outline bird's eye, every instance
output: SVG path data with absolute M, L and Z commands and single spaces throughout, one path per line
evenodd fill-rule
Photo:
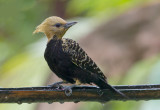
M 58 23 L 54 25 L 55 27 L 59 28 L 62 24 Z

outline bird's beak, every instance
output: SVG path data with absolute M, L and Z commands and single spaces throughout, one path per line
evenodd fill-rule
M 63 26 L 67 29 L 76 24 L 78 22 L 69 22 L 71 23 L 67 23 Z

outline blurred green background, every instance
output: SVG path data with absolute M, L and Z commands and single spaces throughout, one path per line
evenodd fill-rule
M 46 18 L 50 16 L 59 16 L 69 21 L 78 21 L 78 24 L 71 28 L 64 37 L 73 39 L 77 41 L 98 65 L 109 79 L 110 84 L 122 84 L 127 85 L 134 84 L 132 85 L 141 84 L 159 84 L 160 82 L 160 38 L 160 2 L 157 0 L 0 0 L 0 14 L 1 12 L 0 21 L 0 87 L 20 87 L 43 86 L 60 80 L 50 71 L 43 57 L 47 41 L 43 34 L 33 35 L 32 34 L 36 26 L 42 22 Z M 126 101 L 128 102 L 115 101 L 109 102 L 103 105 L 97 102 L 81 102 L 77 104 L 71 103 L 66 103 L 62 104 L 56 103 L 50 104 L 46 103 L 36 104 L 0 104 L 0 110 L 45 110 L 43 109 L 52 110 L 60 109 L 69 110 L 146 110 L 154 110 L 152 109 L 160 110 L 159 105 L 158 105 L 160 101 L 152 101 Z

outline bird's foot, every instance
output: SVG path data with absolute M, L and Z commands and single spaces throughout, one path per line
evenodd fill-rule
M 65 91 L 65 95 L 69 97 L 70 96 L 72 95 L 72 88 L 76 87 L 78 85 L 72 85 L 70 86 L 69 86 L 64 89 Z
M 100 89 L 96 92 L 98 92 L 99 96 L 101 96 L 105 93 Z
M 57 89 L 61 89 L 65 88 L 61 85 L 59 85 L 67 82 L 62 81 L 60 82 L 56 82 L 50 85 L 48 85 L 48 87 L 52 87 Z

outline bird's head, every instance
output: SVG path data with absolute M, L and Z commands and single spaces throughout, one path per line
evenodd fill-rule
M 37 26 L 35 31 L 33 32 L 34 34 L 40 32 L 44 33 L 48 39 L 49 40 L 50 40 L 54 37 L 52 36 L 55 36 L 56 34 L 57 38 L 61 39 L 67 30 L 72 26 L 78 22 L 72 22 L 68 23 L 64 20 L 62 18 L 55 16 L 51 16 L 53 17 L 49 17 L 44 20 L 41 24 Z

